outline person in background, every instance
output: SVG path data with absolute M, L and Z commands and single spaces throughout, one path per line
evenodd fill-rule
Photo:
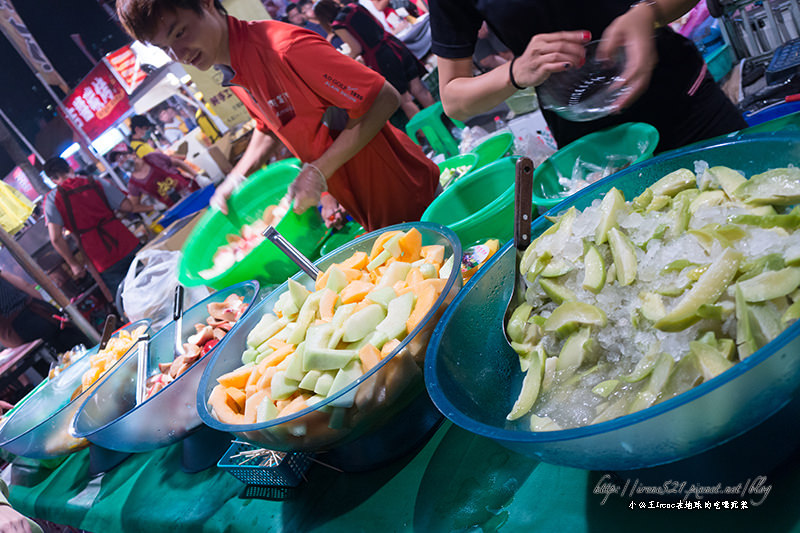
M 115 216 L 115 210 L 126 212 L 145 212 L 153 209 L 148 206 L 135 207 L 118 188 L 104 181 L 78 177 L 66 161 L 58 156 L 45 161 L 44 172 L 57 185 L 45 198 L 45 219 L 51 243 L 70 268 L 74 277 L 79 280 L 86 274 L 85 266 L 73 255 L 64 235 L 64 229 L 69 230 L 80 242 L 88 260 L 92 263 L 109 289 L 114 295 L 141 245 L 139 239 Z
M 314 6 L 314 11 L 325 30 L 336 34 L 348 45 L 351 58 L 362 57 L 365 64 L 383 75 L 400 93 L 401 107 L 409 119 L 421 110 L 414 99 L 424 108 L 434 104 L 434 98 L 422 82 L 421 77 L 426 72 L 423 66 L 401 41 L 386 31 L 364 7 L 354 3 L 341 7 L 333 0 L 318 0 Z
M 543 114 L 559 146 L 563 146 L 593 131 L 626 122 L 646 122 L 656 127 L 660 133 L 659 152 L 747 127 L 741 115 L 715 82 L 694 44 L 666 26 L 695 5 L 697 0 L 644 0 L 633 3 L 629 0 L 591 1 L 534 0 L 514 3 L 449 0 L 429 0 L 434 53 L 438 56 L 440 93 L 445 111 L 450 117 L 462 120 L 491 109 L 520 89 L 539 86 L 552 74 L 581 66 L 584 62 L 584 45 L 594 39 L 601 39 L 598 57 L 610 57 L 618 48 L 623 48 L 627 59 L 622 77 L 627 90 L 615 101 L 616 113 L 588 122 L 572 122 L 544 109 Z M 514 60 L 473 78 L 472 57 L 479 29 L 484 20 L 515 56 Z
M 288 189 L 296 213 L 322 203 L 322 213 L 327 225 L 333 223 L 328 216 L 341 206 L 368 231 L 403 221 L 417 220 L 436 195 L 440 171 L 409 138 L 387 122 L 400 105 L 398 91 L 379 74 L 340 53 L 316 33 L 276 21 L 247 22 L 227 15 L 219 0 L 117 0 L 117 13 L 124 28 L 133 37 L 160 47 L 178 61 L 205 70 L 216 66 L 226 72 L 225 78 L 258 124 L 242 157 L 211 199 L 214 205 L 227 212 L 227 198 L 259 161 L 279 147 L 278 139 L 305 164 Z
M 140 158 L 157 150 L 156 146 L 150 141 L 155 130 L 154 126 L 150 120 L 144 115 L 135 115 L 130 118 L 129 124 L 131 132 L 129 142 L 131 147 Z
M 183 138 L 190 130 L 190 128 L 173 107 L 165 103 L 158 109 L 157 115 L 158 119 L 161 124 L 164 138 L 170 145 Z
M 314 14 L 312 0 L 298 0 L 296 4 L 306 21 L 303 27 L 311 30 L 319 34 L 327 39 L 328 31 L 323 28 Z
M 92 342 L 76 327 L 70 323 L 63 323 L 57 317 L 61 316 L 57 308 L 45 301 L 33 285 L 22 278 L 10 272 L 0 270 L 0 344 L 11 349 L 41 338 L 60 353 L 65 352 L 80 344 L 90 346 Z
M 130 178 L 128 184 L 128 198 L 136 209 L 145 205 L 142 200 L 146 196 L 168 208 L 193 191 L 198 190 L 199 186 L 194 179 L 183 174 L 177 166 L 173 164 L 173 160 L 160 152 L 151 152 L 143 158 L 137 156 L 131 149 L 130 151 L 115 151 L 110 153 L 108 157 L 109 161 L 116 163 L 124 170 L 129 173 Z
M 305 24 L 308 22 L 306 17 L 301 10 L 297 3 L 293 2 L 289 2 L 286 6 L 285 13 L 285 21 L 296 26 L 305 27 Z

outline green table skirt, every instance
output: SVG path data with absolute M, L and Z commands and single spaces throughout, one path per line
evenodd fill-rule
M 315 463 L 307 473 L 307 480 L 283 501 L 240 498 L 244 485 L 226 472 L 215 467 L 191 475 L 180 471 L 181 444 L 148 453 L 133 455 L 105 475 L 88 479 L 89 453 L 85 450 L 71 456 L 39 483 L 29 487 L 17 485 L 11 488 L 11 501 L 17 509 L 27 515 L 81 528 L 95 533 L 120 532 L 247 532 L 281 531 L 370 532 L 406 531 L 599 532 L 624 531 L 670 532 L 683 531 L 800 531 L 800 508 L 796 499 L 800 491 L 800 455 L 796 455 L 767 477 L 762 487 L 770 486 L 768 495 L 750 494 L 743 500 L 761 502 L 746 509 L 725 509 L 724 504 L 743 499 L 716 500 L 720 508 L 705 509 L 705 502 L 668 510 L 649 508 L 651 501 L 678 506 L 678 500 L 645 494 L 604 496 L 604 474 L 539 463 L 445 422 L 420 451 L 383 468 L 365 473 L 340 473 Z

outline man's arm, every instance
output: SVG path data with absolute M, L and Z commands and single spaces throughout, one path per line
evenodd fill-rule
M 268 160 L 279 147 L 279 144 L 273 135 L 264 132 L 258 129 L 254 129 L 250 140 L 245 151 L 230 173 L 245 176 L 254 170 L 264 162 Z
M 132 196 L 130 195 L 123 199 L 118 209 L 122 212 L 133 213 L 144 213 L 153 211 L 153 206 L 147 205 L 141 203 L 141 196 Z
M 18 289 L 37 299 L 42 299 L 41 295 L 39 294 L 34 285 L 27 282 L 20 277 L 12 273 L 3 271 L 4 272 L 0 272 L 0 276 Z
M 72 253 L 68 244 L 63 234 L 63 226 L 52 223 L 47 224 L 49 237 L 52 244 L 56 250 L 70 267 L 73 274 L 76 278 L 82 278 L 86 271 L 84 265 L 78 262 Z

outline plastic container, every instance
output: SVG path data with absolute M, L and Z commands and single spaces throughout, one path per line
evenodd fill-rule
M 750 127 L 755 126 L 793 114 L 800 112 L 800 101 L 793 101 L 791 102 L 782 102 L 768 106 L 754 112 L 745 114 L 744 119 Z
M 515 164 L 518 157 L 503 158 L 469 173 L 443 192 L 430 204 L 421 217 L 422 221 L 435 222 L 447 226 L 454 231 L 465 248 L 474 243 L 488 239 L 495 238 L 503 242 L 511 238 L 513 233 L 513 221 Z
M 583 136 L 557 151 L 534 170 L 533 185 L 533 202 L 541 212 L 545 211 L 564 200 L 564 189 L 559 182 L 559 176 L 568 177 L 572 176 L 575 163 L 578 158 L 583 162 L 602 168 L 609 166 L 621 167 L 640 162 L 652 156 L 659 140 L 657 128 L 645 123 L 626 123 Z
M 459 176 L 453 177 L 445 181 L 444 179 L 440 177 L 440 182 L 443 188 L 449 187 L 459 179 L 463 178 L 466 175 L 474 168 L 479 158 L 477 154 L 473 153 L 467 153 L 451 157 L 439 163 L 438 164 L 440 174 L 449 169 L 456 171 L 461 167 L 469 167 Z
M 50 459 L 70 454 L 86 447 L 89 443 L 86 439 L 73 437 L 68 430 L 74 416 L 84 401 L 96 388 L 97 384 L 70 400 L 71 395 L 81 383 L 82 376 L 90 367 L 90 357 L 98 352 L 99 345 L 96 345 L 65 369 L 55 378 L 46 380 L 44 384 L 17 406 L 11 414 L 6 416 L 0 430 L 0 447 L 13 454 L 36 459 Z M 116 331 L 115 335 L 122 329 L 131 331 L 143 325 L 149 328 L 150 320 L 144 319 L 129 324 Z M 124 356 L 107 372 L 111 372 L 126 358 Z
M 214 254 L 220 246 L 227 243 L 227 234 L 239 234 L 240 227 L 235 227 L 229 218 L 216 209 L 211 209 L 201 217 L 184 244 L 178 270 L 178 281 L 187 286 L 206 285 L 219 290 L 242 281 L 254 279 L 267 285 L 279 282 L 297 272 L 297 266 L 271 242 L 265 240 L 255 248 L 243 259 L 221 274 L 209 279 L 202 278 L 198 272 L 212 267 Z M 288 186 L 298 174 L 300 168 L 290 163 L 267 167 L 253 174 L 229 200 L 229 208 L 237 214 L 242 223 L 251 223 L 260 218 L 267 206 L 277 204 L 286 193 Z M 317 209 L 309 209 L 297 216 L 291 209 L 275 228 L 306 256 L 312 259 L 316 258 L 327 234 L 325 226 Z
M 733 49 L 727 44 L 723 45 L 709 52 L 703 56 L 709 71 L 716 82 L 718 82 L 728 74 L 733 66 L 735 59 L 735 55 Z
M 736 456 L 728 456 L 725 464 L 730 470 L 748 465 L 737 465 L 768 457 L 779 446 L 765 433 L 746 433 L 774 415 L 783 417 L 793 411 L 784 409 L 795 396 L 800 378 L 800 338 L 800 321 L 792 325 L 770 343 L 717 377 L 676 397 L 630 415 L 585 427 L 547 432 L 531 432 L 506 429 L 505 418 L 517 396 L 522 379 L 517 356 L 508 345 L 503 334 L 503 319 L 507 301 L 513 291 L 515 251 L 509 242 L 478 271 L 445 312 L 430 341 L 425 370 L 427 388 L 436 406 L 454 423 L 474 433 L 492 438 L 512 450 L 550 463 L 591 470 L 625 470 L 646 468 L 689 458 L 740 436 L 752 437 Z M 682 167 L 693 169 L 695 160 L 706 161 L 710 166 L 725 165 L 750 174 L 800 161 L 800 135 L 735 136 L 703 147 L 665 154 L 621 171 L 613 177 L 586 188 L 549 211 L 553 215 L 572 206 L 582 210 L 615 186 L 630 200 L 663 175 Z M 531 227 L 531 238 L 537 238 L 551 223 L 544 217 L 538 217 Z M 797 433 L 795 415 L 781 420 L 786 438 Z
M 300 453 L 286 453 L 278 464 L 273 466 L 260 466 L 257 461 L 243 464 L 234 456 L 244 451 L 256 449 L 255 447 L 239 442 L 234 442 L 223 457 L 218 461 L 217 466 L 235 477 L 247 485 L 282 487 L 296 487 L 303 479 L 304 473 L 310 467 L 311 459 L 310 454 Z
M 207 207 L 212 196 L 216 189 L 216 186 L 212 184 L 207 186 L 192 193 L 165 211 L 163 215 L 156 221 L 164 229 L 177 220 L 195 213 Z
M 512 155 L 514 147 L 514 136 L 512 132 L 505 131 L 491 136 L 473 148 L 471 152 L 478 155 L 478 160 L 475 164 L 474 169 L 476 170 L 493 162 L 503 157 Z
M 210 414 L 207 402 L 218 377 L 241 366 L 241 356 L 246 347 L 246 337 L 265 313 L 272 310 L 279 296 L 287 290 L 288 283 L 284 283 L 253 308 L 236 329 L 223 339 L 204 372 L 197 394 L 197 408 L 204 423 L 217 430 L 232 433 L 238 438 L 272 450 L 308 452 L 326 451 L 324 462 L 346 470 L 364 470 L 397 458 L 421 442 L 441 419 L 425 391 L 422 372 L 425 351 L 430 334 L 443 311 L 461 287 L 460 270 L 454 267 L 439 298 L 427 315 L 393 352 L 355 381 L 313 406 L 292 415 L 262 423 L 242 425 L 224 424 Z M 454 233 L 439 224 L 418 222 L 395 225 L 366 235 L 316 261 L 316 266 L 322 270 L 349 257 L 356 251 L 370 251 L 374 241 L 383 231 L 418 229 L 422 235 L 422 245 L 439 244 L 445 246 L 445 256 L 461 257 L 461 247 Z M 308 275 L 299 272 L 293 279 L 312 289 L 314 285 Z
M 538 87 L 539 102 L 542 108 L 550 110 L 568 120 L 578 122 L 595 120 L 608 115 L 616 110 L 614 103 L 625 89 L 620 77 L 625 67 L 625 56 L 623 47 L 618 48 L 608 61 L 600 61 L 595 57 L 599 41 L 593 41 L 585 44 L 585 61 L 583 65 L 551 74 L 546 81 Z
M 179 441 L 203 424 L 194 405 L 200 379 L 218 344 L 173 381 L 147 400 L 136 406 L 136 393 L 138 354 L 135 350 L 121 361 L 110 374 L 106 376 L 80 406 L 70 426 L 71 434 L 111 450 L 132 453 L 150 451 Z M 235 329 L 252 307 L 260 286 L 256 281 L 247 281 L 213 293 L 184 312 L 181 336 L 183 340 L 196 333 L 195 323 L 205 324 L 208 316 L 207 304 L 214 302 L 223 302 L 231 293 L 241 296 L 248 308 L 230 331 Z M 158 364 L 171 362 L 174 358 L 175 321 L 170 321 L 151 337 L 147 377 L 158 373 Z

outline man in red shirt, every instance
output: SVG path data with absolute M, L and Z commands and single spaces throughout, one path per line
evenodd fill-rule
M 386 122 L 399 106 L 398 92 L 379 74 L 338 52 L 324 39 L 313 32 L 275 21 L 248 22 L 227 16 L 218 0 L 190 0 L 177 7 L 174 0 L 121 0 L 116 3 L 119 18 L 128 32 L 137 39 L 148 41 L 167 51 L 176 60 L 203 70 L 218 66 L 228 73 L 227 78 L 256 121 L 257 128 L 244 154 L 224 183 L 218 188 L 214 201 L 224 210 L 225 199 L 246 174 L 281 142 L 305 164 L 289 190 L 297 213 L 317 205 L 326 189 L 368 231 L 403 221 L 418 220 L 436 194 L 439 170 L 410 139 Z M 323 216 L 336 207 L 323 197 Z
M 198 184 L 192 179 L 182 173 L 169 156 L 157 151 L 149 153 L 143 157 L 139 157 L 132 151 L 116 151 L 108 155 L 108 161 L 116 163 L 131 174 L 128 183 L 128 197 L 134 206 L 143 205 L 142 200 L 145 195 L 169 208 L 191 192 L 199 189 Z

